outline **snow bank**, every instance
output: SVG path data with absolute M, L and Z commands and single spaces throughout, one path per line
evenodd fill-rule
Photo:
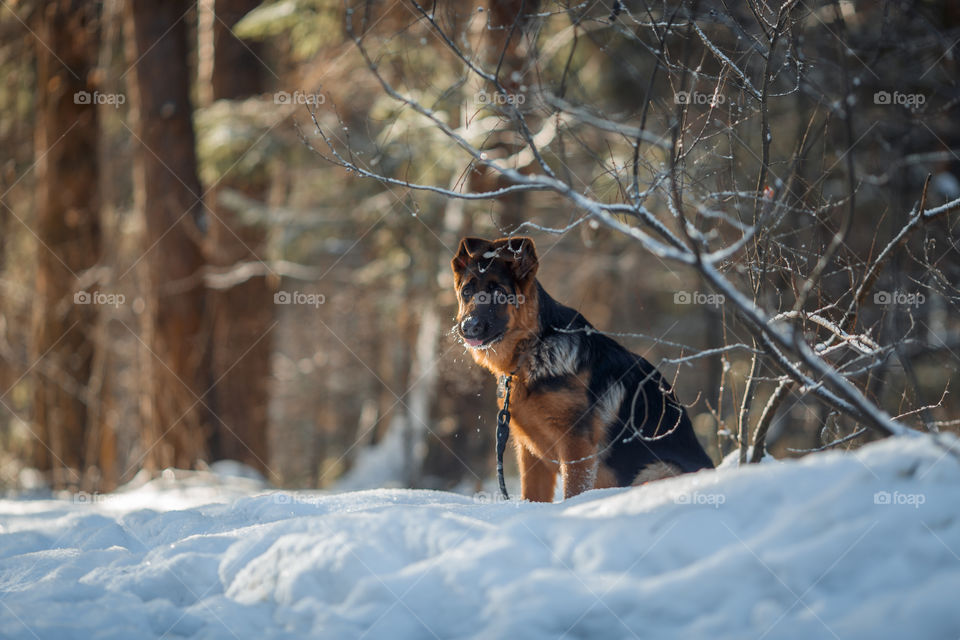
M 387 490 L 334 494 L 278 492 L 236 497 L 215 486 L 206 495 L 154 484 L 82 504 L 66 501 L 0 501 L 0 638 L 356 638 L 635 638 L 957 638 L 960 634 L 960 608 L 955 604 L 960 581 L 960 464 L 925 438 L 890 440 L 863 448 L 858 454 L 824 453 L 795 462 L 700 473 L 625 490 L 594 491 L 562 504 L 496 503 L 443 492 Z

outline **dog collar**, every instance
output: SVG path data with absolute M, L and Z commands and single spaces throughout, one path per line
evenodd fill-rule
M 497 394 L 497 398 L 504 398 L 507 391 L 508 383 L 512 377 L 512 373 L 511 375 L 500 375 L 498 378 Z

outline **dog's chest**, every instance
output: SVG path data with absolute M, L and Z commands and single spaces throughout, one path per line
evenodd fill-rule
M 575 376 L 582 366 L 582 358 L 581 345 L 578 335 L 574 334 L 555 333 L 549 337 L 533 345 L 525 357 L 523 364 L 526 379 L 530 385 L 534 386 L 541 380 L 561 378 L 569 376 Z
M 537 454 L 544 455 L 549 453 L 553 458 L 558 454 L 555 450 L 564 438 L 570 437 L 590 428 L 591 420 L 587 398 L 587 389 L 585 385 L 574 383 L 559 389 L 543 389 L 531 391 L 523 382 L 511 389 L 510 400 L 511 425 L 517 433 L 515 435 Z M 498 400 L 499 407 L 503 407 L 503 397 Z

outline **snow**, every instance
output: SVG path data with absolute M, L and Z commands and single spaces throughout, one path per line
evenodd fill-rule
M 337 493 L 265 491 L 259 480 L 217 470 L 204 476 L 172 473 L 109 496 L 87 496 L 87 500 L 0 500 L 0 638 L 456 638 L 957 638 L 960 634 L 960 610 L 955 601 L 960 582 L 960 467 L 956 458 L 928 438 L 889 439 L 849 454 L 826 452 L 795 461 L 707 471 L 634 488 L 593 491 L 557 505 L 506 502 L 442 492 L 392 489 Z
M 411 434 L 408 424 L 408 417 L 398 412 L 393 418 L 386 432 L 380 441 L 371 446 L 364 447 L 357 452 L 351 468 L 336 482 L 335 489 L 339 491 L 351 491 L 379 487 L 401 487 L 406 474 L 405 463 L 407 456 L 408 440 Z

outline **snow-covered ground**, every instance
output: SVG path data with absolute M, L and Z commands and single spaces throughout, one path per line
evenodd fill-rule
M 180 481 L 171 476 L 116 495 L 90 497 L 86 500 L 2 500 L 0 508 L 0 638 L 482 638 L 960 638 L 960 463 L 926 438 L 887 440 L 851 454 L 825 453 L 794 462 L 698 474 L 624 490 L 595 491 L 559 504 L 499 503 L 439 491 L 379 490 L 325 495 L 301 492 L 259 492 L 253 480 Z

